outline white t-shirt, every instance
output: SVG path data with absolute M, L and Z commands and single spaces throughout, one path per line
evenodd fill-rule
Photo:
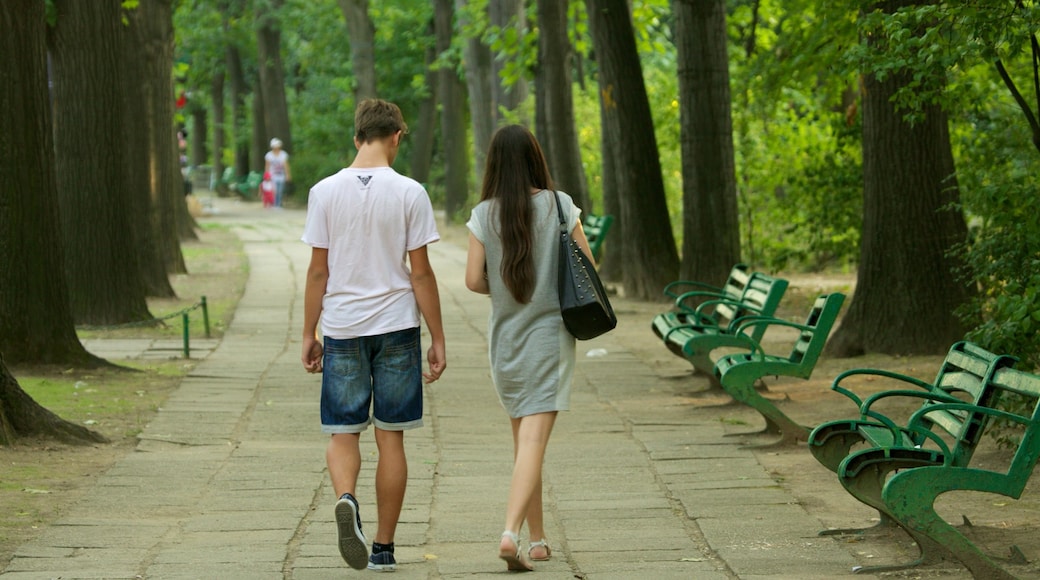
M 265 160 L 268 164 L 268 168 L 272 177 L 276 180 L 286 180 L 286 166 L 289 156 L 287 152 L 282 150 L 277 153 L 270 151 L 265 154 Z
M 419 313 L 411 284 L 407 253 L 439 240 L 431 202 L 425 189 L 417 182 L 399 174 L 390 167 L 360 169 L 347 168 L 319 182 L 310 191 L 307 216 L 302 240 L 313 247 L 328 249 L 329 279 L 323 301 L 321 328 L 323 336 L 339 339 L 378 335 L 419 326 Z

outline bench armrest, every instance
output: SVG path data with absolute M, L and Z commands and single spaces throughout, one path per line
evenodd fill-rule
M 694 281 L 679 280 L 669 283 L 664 287 L 663 294 L 671 298 L 678 298 L 681 293 L 673 290 L 675 287 L 688 286 L 699 289 L 704 292 L 719 296 L 723 296 L 723 289 L 706 283 Z
M 852 376 L 865 375 L 880 376 L 912 384 L 926 390 L 931 389 L 932 385 L 916 378 L 886 370 L 863 368 L 865 369 L 853 369 L 842 373 L 837 376 L 832 383 L 831 388 L 832 390 L 842 394 L 852 400 L 858 407 L 862 407 L 863 401 L 860 397 L 840 384 L 844 379 Z
M 860 406 L 861 414 L 864 414 L 871 410 L 872 405 L 876 402 L 880 400 L 893 397 L 914 398 L 922 399 L 938 403 L 960 403 L 964 401 L 951 395 L 943 393 L 931 391 L 916 391 L 897 389 L 876 393 L 867 398 Z M 936 408 L 933 406 L 928 409 Z
M 699 307 L 696 309 L 685 306 L 684 303 L 689 299 L 699 297 L 709 299 L 710 302 L 714 302 L 720 300 L 731 300 L 733 299 L 721 293 L 706 291 L 691 291 L 680 294 L 675 300 L 675 306 L 680 309 L 690 312 L 694 312 L 695 310 L 699 310 Z
M 758 312 L 757 308 L 741 301 L 726 297 L 722 297 L 715 299 L 706 301 L 700 304 L 693 312 L 702 317 L 708 316 L 701 311 L 709 307 L 714 307 L 720 305 L 728 305 L 734 308 L 734 310 L 738 312 L 744 310 L 754 312 Z
M 1028 426 L 1033 424 L 1033 420 L 1023 416 L 990 407 L 980 406 L 969 403 L 961 402 L 955 403 L 941 403 L 925 408 L 920 409 L 913 414 L 908 424 L 908 428 L 923 431 L 928 430 L 923 427 L 922 422 L 926 420 L 925 416 L 930 412 L 942 410 L 947 411 L 963 411 L 985 415 L 992 418 L 1002 418 L 1018 424 Z
M 816 328 L 802 324 L 775 318 L 764 316 L 758 316 L 756 317 L 747 317 L 752 319 L 739 325 L 734 334 L 743 334 L 746 329 L 762 325 L 773 326 L 781 326 L 793 328 L 804 331 L 815 332 Z
M 952 458 L 952 454 L 947 443 L 937 434 L 919 425 L 914 426 L 900 427 L 887 417 L 874 411 L 869 410 L 863 415 L 877 421 L 891 431 L 893 436 L 893 441 L 899 441 L 902 434 L 908 434 L 912 440 L 920 440 L 927 439 L 936 444 L 943 453 L 944 457 L 944 462 L 948 461 Z M 915 446 L 920 448 L 920 445 Z

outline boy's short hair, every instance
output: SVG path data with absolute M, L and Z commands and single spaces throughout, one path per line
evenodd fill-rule
M 355 135 L 358 141 L 364 143 L 392 136 L 399 131 L 407 133 L 408 129 L 400 109 L 396 104 L 380 99 L 365 99 L 357 105 L 355 115 Z

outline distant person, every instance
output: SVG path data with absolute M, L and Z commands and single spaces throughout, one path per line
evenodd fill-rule
M 275 185 L 275 192 L 274 207 L 282 207 L 282 202 L 286 187 L 286 183 L 292 181 L 290 164 L 289 163 L 289 154 L 282 149 L 282 140 L 275 138 L 270 141 L 271 150 L 265 154 L 265 164 L 264 173 L 270 173 Z
M 469 290 L 491 296 L 489 331 L 491 374 L 500 400 L 510 418 L 514 445 L 514 463 L 502 536 L 498 553 L 512 571 L 532 571 L 530 560 L 548 561 L 553 553 L 545 537 L 543 518 L 542 469 L 546 448 L 558 411 L 569 410 L 569 398 L 575 359 L 575 341 L 562 322 L 557 286 L 558 238 L 560 223 L 553 185 L 542 149 L 531 132 L 518 124 L 499 129 L 492 139 L 487 156 L 480 202 L 473 210 L 467 225 L 470 231 L 465 281 Z M 567 194 L 558 194 L 571 234 L 591 260 L 591 253 L 579 220 L 580 212 Z M 525 559 L 518 536 L 526 519 L 529 530 L 529 548 Z
M 264 208 L 269 208 L 274 206 L 276 191 L 276 186 L 269 172 L 265 172 L 263 176 L 263 180 L 260 185 L 259 190 L 260 195 Z
M 331 435 L 326 454 L 329 473 L 338 500 L 335 510 L 341 556 L 353 568 L 387 571 L 395 570 L 394 537 L 407 485 L 407 466 L 402 431 L 422 426 L 423 402 L 422 381 L 435 382 L 446 368 L 445 347 L 437 282 L 427 254 L 427 245 L 439 240 L 430 199 L 423 186 L 391 169 L 407 127 L 397 105 L 372 98 L 357 105 L 355 119 L 357 156 L 351 166 L 319 182 L 311 189 L 303 240 L 313 248 L 306 280 L 302 362 L 307 372 L 323 374 L 320 408 L 322 431 Z M 375 480 L 378 526 L 369 558 L 355 491 L 361 465 L 359 437 L 374 422 L 378 457 Z M 426 320 L 432 343 L 427 355 L 430 370 L 423 374 L 419 314 Z M 316 336 L 320 319 L 324 348 Z

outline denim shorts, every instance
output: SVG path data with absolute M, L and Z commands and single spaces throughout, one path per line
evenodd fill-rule
M 423 403 L 422 382 L 422 366 L 419 327 L 380 335 L 346 339 L 324 338 L 324 349 L 322 388 L 320 410 L 323 433 L 361 433 L 371 423 L 384 430 L 399 431 L 422 426 Z

